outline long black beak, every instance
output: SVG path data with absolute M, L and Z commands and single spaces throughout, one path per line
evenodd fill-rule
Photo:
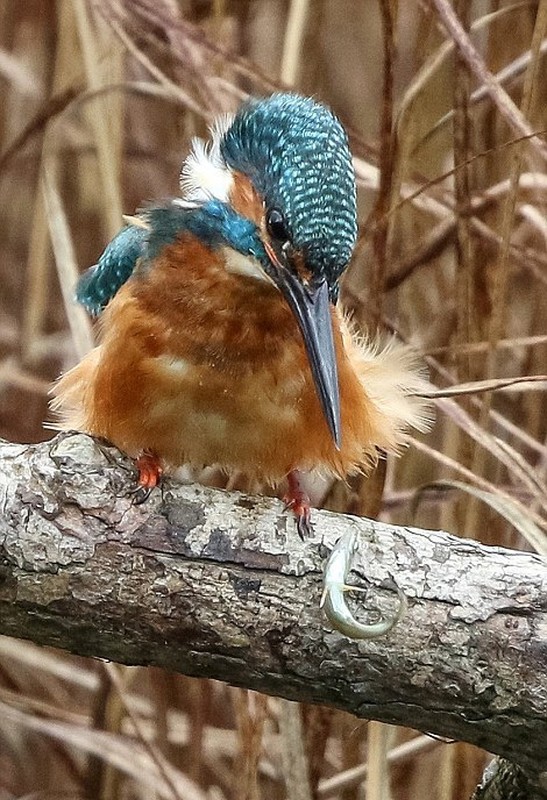
M 334 343 L 328 286 L 325 279 L 306 285 L 276 258 L 277 269 L 270 275 L 285 297 L 300 327 L 307 353 L 316 389 L 324 415 L 337 448 L 340 448 L 341 431 L 340 414 L 340 399 L 336 356 Z

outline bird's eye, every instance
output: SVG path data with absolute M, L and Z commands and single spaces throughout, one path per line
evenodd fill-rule
M 271 237 L 279 242 L 286 243 L 290 238 L 290 237 L 284 216 L 280 210 L 275 207 L 268 212 L 266 219 L 266 227 L 268 232 Z

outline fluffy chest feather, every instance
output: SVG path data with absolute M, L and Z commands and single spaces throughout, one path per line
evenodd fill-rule
M 110 303 L 102 318 L 101 344 L 56 384 L 54 406 L 65 425 L 107 438 L 131 456 L 149 449 L 169 464 L 217 465 L 246 473 L 255 479 L 277 482 L 294 469 L 316 469 L 342 477 L 374 464 L 380 450 L 397 453 L 409 427 L 428 428 L 427 408 L 416 395 L 424 385 L 410 353 L 392 344 L 382 350 L 357 338 L 336 309 L 332 310 L 340 390 L 342 433 L 340 450 L 335 447 L 318 400 L 300 331 L 282 296 L 266 281 L 251 275 L 256 266 L 236 262 L 237 269 L 227 269 L 221 251 L 214 254 L 198 242 L 190 239 L 183 248 L 165 252 L 149 272 L 128 282 Z
M 226 248 L 213 253 L 192 237 L 187 237 L 178 244 L 168 247 L 143 279 L 128 284 L 127 291 L 114 300 L 105 316 L 105 328 L 125 326 L 130 337 L 132 328 L 138 330 L 141 320 L 156 329 L 157 338 L 161 338 L 163 354 L 185 359 L 197 367 L 209 366 L 233 374 L 256 369 L 258 365 L 277 359 L 281 350 L 293 346 L 306 358 L 298 326 L 284 299 L 255 261 Z M 156 341 L 148 338 L 145 342 L 151 355 L 155 355 Z M 132 317 L 129 329 L 128 316 Z
M 145 447 L 157 451 L 173 463 L 220 463 L 272 476 L 291 468 L 300 434 L 311 421 L 316 439 L 323 431 L 326 445 L 330 447 L 330 436 L 319 406 L 299 328 L 281 294 L 260 273 L 256 263 L 222 251 L 213 253 L 191 238 L 166 249 L 149 272 L 124 286 L 104 314 L 101 354 L 95 381 L 94 414 L 99 428 L 107 417 L 109 430 L 101 432 L 130 451 Z M 136 438 L 147 439 L 139 445 Z

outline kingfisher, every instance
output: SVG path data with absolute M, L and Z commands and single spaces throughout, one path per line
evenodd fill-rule
M 109 244 L 97 262 L 79 280 L 75 297 L 94 316 L 99 316 L 99 344 L 54 385 L 52 406 L 61 426 L 108 439 L 137 462 L 138 484 L 145 497 L 159 482 L 163 472 L 184 465 L 195 467 L 214 466 L 273 487 L 284 487 L 286 503 L 293 510 L 300 535 L 309 530 L 310 502 L 302 475 L 312 472 L 341 479 L 371 469 L 383 454 L 399 452 L 412 429 L 426 430 L 430 421 L 426 402 L 419 397 L 425 382 L 413 354 L 393 341 L 384 346 L 360 336 L 338 304 L 340 278 L 350 261 L 357 237 L 356 181 L 347 136 L 338 118 L 322 103 L 290 92 L 244 102 L 235 115 L 223 117 L 212 126 L 208 144 L 196 138 L 181 170 L 181 196 L 141 208 Z

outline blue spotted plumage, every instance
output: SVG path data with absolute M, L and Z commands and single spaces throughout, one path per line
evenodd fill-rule
M 349 262 L 357 236 L 355 179 L 345 131 L 331 111 L 310 99 L 293 94 L 279 94 L 266 99 L 252 100 L 243 105 L 220 140 L 219 153 L 227 167 L 244 173 L 264 198 L 265 207 L 280 209 L 293 248 L 300 252 L 316 277 L 326 279 L 332 302 L 338 297 L 338 279 Z M 194 208 L 176 201 L 143 210 L 140 216 L 147 228 L 131 224 L 120 232 L 105 249 L 97 264 L 85 272 L 79 280 L 76 293 L 77 300 L 93 315 L 98 315 L 135 270 L 137 262 L 152 260 L 164 245 L 174 242 L 179 234 L 189 232 L 214 249 L 226 245 L 243 254 L 255 257 L 269 274 L 270 266 L 257 227 L 252 221 L 237 214 L 228 203 L 218 199 L 211 199 Z
M 306 261 L 316 274 L 327 278 L 332 294 L 338 279 L 350 260 L 357 237 L 356 194 L 355 177 L 346 134 L 341 124 L 329 109 L 309 98 L 293 94 L 279 94 L 265 99 L 250 101 L 241 108 L 220 141 L 220 153 L 229 166 L 247 175 L 264 199 L 267 208 L 279 208 L 283 213 L 292 245 L 303 254 Z

